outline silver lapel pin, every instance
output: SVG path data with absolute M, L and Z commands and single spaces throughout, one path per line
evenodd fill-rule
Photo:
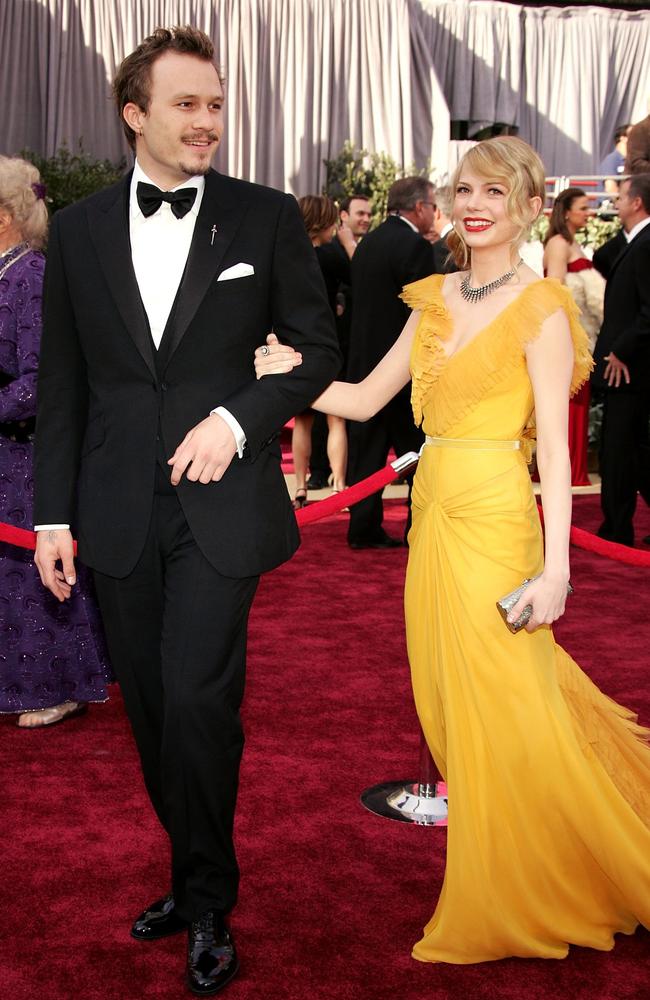
M 217 234 L 217 229 L 216 225 L 213 225 L 211 231 L 211 247 L 214 243 L 214 239 Z

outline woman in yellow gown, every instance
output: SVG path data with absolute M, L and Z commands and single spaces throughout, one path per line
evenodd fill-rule
M 570 468 L 567 442 L 568 400 L 588 376 L 591 365 L 587 338 L 568 290 L 553 279 L 541 279 L 518 261 L 517 247 L 544 203 L 544 170 L 535 152 L 520 139 L 500 137 L 476 145 L 463 158 L 454 178 L 454 255 L 465 270 L 451 275 L 434 275 L 406 287 L 402 297 L 415 310 L 396 344 L 366 381 L 356 386 L 333 383 L 314 407 L 352 419 L 367 419 L 412 377 L 413 416 L 427 434 L 413 489 L 413 519 L 405 594 L 408 651 L 417 711 L 431 751 L 449 789 L 447 868 L 439 902 L 412 956 L 424 962 L 475 963 L 509 956 L 562 958 L 571 944 L 609 950 L 616 932 L 632 933 L 639 922 L 650 924 L 650 731 L 637 726 L 634 715 L 602 694 L 554 639 L 550 624 L 563 614 L 569 576 Z M 265 352 L 256 352 L 257 376 L 289 372 L 301 358 L 270 336 Z M 534 576 L 509 618 L 514 621 L 527 603 L 534 609 L 526 629 L 514 635 L 504 625 L 494 602 Z M 544 540 L 526 464 L 535 426 L 546 530 Z

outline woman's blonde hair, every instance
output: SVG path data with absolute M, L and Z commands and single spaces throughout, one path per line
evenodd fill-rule
M 41 249 L 46 242 L 48 225 L 48 214 L 44 199 L 44 191 L 39 172 L 33 164 L 19 158 L 0 156 L 0 209 L 9 213 L 20 231 L 22 239 L 35 249 Z
M 539 197 L 543 208 L 546 193 L 544 165 L 538 155 L 525 141 L 513 136 L 499 136 L 478 143 L 464 155 L 455 172 L 451 182 L 451 190 L 454 197 L 460 179 L 465 169 L 484 179 L 496 181 L 506 185 L 506 212 L 510 220 L 519 228 L 512 242 L 515 248 L 522 243 L 536 217 L 531 210 L 530 199 Z M 463 270 L 471 265 L 471 251 L 458 229 L 454 229 L 446 239 L 455 264 Z

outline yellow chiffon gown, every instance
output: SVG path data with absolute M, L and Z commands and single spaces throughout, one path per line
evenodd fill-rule
M 604 695 L 555 641 L 550 627 L 510 634 L 494 602 L 543 569 L 543 545 L 540 523 L 526 463 L 534 399 L 523 353 L 547 317 L 562 308 L 569 319 L 575 354 L 572 393 L 587 379 L 591 365 L 587 339 L 569 292 L 553 278 L 532 283 L 468 344 L 447 360 L 442 344 L 453 328 L 441 291 L 443 276 L 435 275 L 405 287 L 402 298 L 421 314 L 411 357 L 413 414 L 428 436 L 415 479 L 405 602 L 408 649 L 417 711 L 431 752 L 449 787 L 447 868 L 437 907 L 412 955 L 424 962 L 475 963 L 509 956 L 563 958 L 571 944 L 609 950 L 616 932 L 632 933 L 640 922 L 650 927 L 650 731 L 637 726 L 634 715 Z

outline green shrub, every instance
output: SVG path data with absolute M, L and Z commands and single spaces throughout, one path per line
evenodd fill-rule
M 101 160 L 93 158 L 84 151 L 80 140 L 76 151 L 72 152 L 64 143 L 54 155 L 48 158 L 29 150 L 22 150 L 18 155 L 31 162 L 37 167 L 47 190 L 46 201 L 51 214 L 93 193 L 118 181 L 123 175 L 126 165 L 125 159 L 116 164 L 106 159 Z
M 386 215 L 388 191 L 393 182 L 399 178 L 407 176 L 430 176 L 431 170 L 429 163 L 424 169 L 418 169 L 413 165 L 406 168 L 396 162 L 387 153 L 371 153 L 363 149 L 356 149 L 351 141 L 347 139 L 338 155 L 332 159 L 324 161 L 326 169 L 326 180 L 323 192 L 337 202 L 355 193 L 368 195 L 372 203 L 372 216 L 371 229 L 383 221 Z

